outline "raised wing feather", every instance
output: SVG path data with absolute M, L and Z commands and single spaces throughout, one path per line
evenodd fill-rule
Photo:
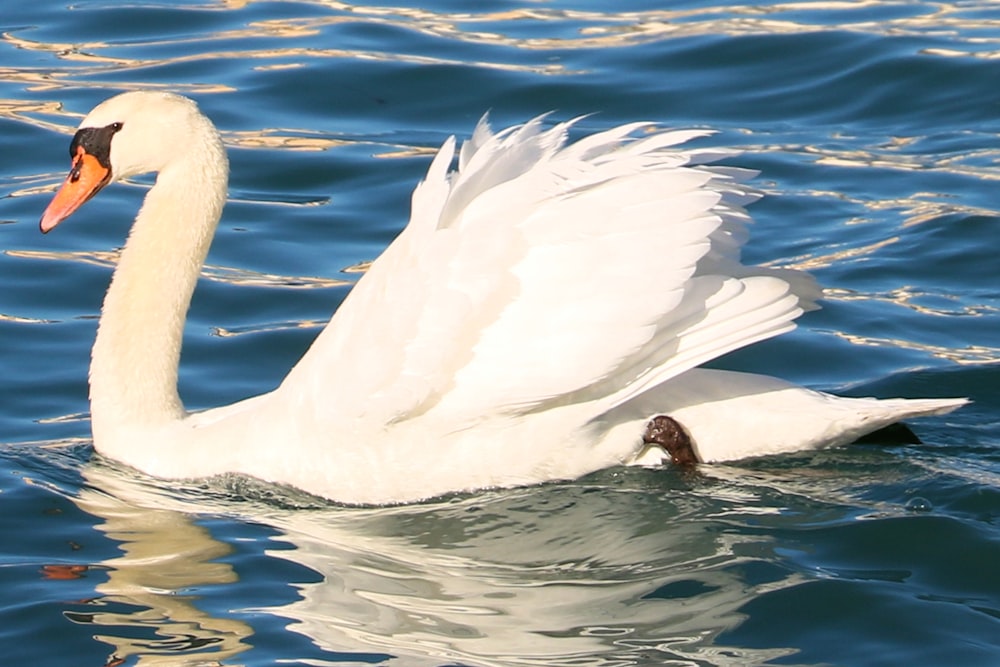
M 743 266 L 738 259 L 749 219 L 742 207 L 758 195 L 741 184 L 750 172 L 705 165 L 720 153 L 671 148 L 704 132 L 660 132 L 635 140 L 628 138 L 647 124 L 626 125 L 565 145 L 571 122 L 543 130 L 541 118 L 494 135 L 483 120 L 461 151 L 457 172 L 447 173 L 454 154 L 454 141 L 446 141 L 414 195 L 411 222 L 362 279 L 308 353 L 290 374 L 281 390 L 324 402 L 315 409 L 374 424 L 393 423 L 431 412 L 460 424 L 490 415 L 521 413 L 571 401 L 591 401 L 610 408 L 694 366 L 736 348 L 789 329 L 801 309 L 788 277 L 807 302 L 815 296 L 813 282 L 802 273 Z

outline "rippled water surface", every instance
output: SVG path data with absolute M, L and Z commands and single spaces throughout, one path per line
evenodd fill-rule
M 1000 663 L 1000 245 L 1000 8 L 987 0 L 781 3 L 535 1 L 471 3 L 450 0 L 362 6 L 336 2 L 35 2 L 6 3 L 0 17 L 0 443 L 0 637 L 5 665 L 594 665 L 994 665 Z M 797 331 L 717 362 L 854 395 L 971 396 L 976 402 L 959 412 L 913 424 L 925 445 L 857 447 L 702 468 L 699 473 L 610 469 L 577 482 L 443 499 L 405 508 L 346 509 L 241 479 L 167 487 L 91 457 L 86 380 L 89 348 L 112 265 L 149 179 L 110 188 L 52 235 L 38 234 L 38 217 L 66 170 L 68 138 L 89 108 L 117 91 L 137 88 L 174 90 L 193 96 L 223 131 L 233 166 L 230 200 L 191 311 L 181 374 L 182 394 L 190 407 L 213 406 L 272 388 L 295 361 L 359 276 L 356 266 L 377 257 L 407 219 L 410 191 L 447 135 L 467 136 L 483 111 L 500 127 L 550 110 L 556 120 L 589 113 L 584 131 L 638 119 L 719 130 L 708 143 L 742 147 L 739 164 L 762 171 L 748 260 L 811 269 L 827 289 L 823 310 L 803 316 Z

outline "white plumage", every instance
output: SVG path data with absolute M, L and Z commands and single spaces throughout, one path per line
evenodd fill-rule
M 156 169 L 160 174 L 133 227 L 105 302 L 91 369 L 93 429 L 97 451 L 159 477 L 198 477 L 235 471 L 294 486 L 335 500 L 366 503 L 403 502 L 455 491 L 571 478 L 607 466 L 658 461 L 664 453 L 647 450 L 641 437 L 651 416 L 670 414 L 685 426 L 701 461 L 716 461 L 840 444 L 902 418 L 945 412 L 965 402 L 961 399 L 911 401 L 837 398 L 759 376 L 695 368 L 722 354 L 788 330 L 802 310 L 813 308 L 820 291 L 806 273 L 742 265 L 740 257 L 749 219 L 743 207 L 758 196 L 743 184 L 751 172 L 708 164 L 725 153 L 676 147 L 703 133 L 653 131 L 649 123 L 622 126 L 567 143 L 571 122 L 544 129 L 542 118 L 493 134 L 484 120 L 461 149 L 453 172 L 455 140 L 446 141 L 413 194 L 411 222 L 362 278 L 309 350 L 274 392 L 206 412 L 187 415 L 176 395 L 176 376 L 184 314 L 225 198 L 228 165 L 216 130 L 188 99 L 168 94 L 139 92 L 120 95 L 96 107 L 80 128 L 120 128 L 108 133 L 110 180 Z M 46 232 L 86 200 L 59 203 L 61 192 L 42 220 Z

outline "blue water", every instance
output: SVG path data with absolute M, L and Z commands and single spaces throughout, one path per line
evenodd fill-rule
M 1000 665 L 1000 194 L 1000 8 L 988 0 L 757 4 L 554 1 L 469 3 L 447 0 L 358 7 L 337 2 L 6 2 L 0 18 L 0 235 L 0 640 L 5 665 L 596 665 Z M 852 395 L 971 396 L 976 402 L 954 414 L 913 424 L 925 445 L 849 448 L 702 468 L 699 473 L 612 469 L 575 482 L 453 498 L 392 509 L 346 509 L 245 480 L 163 485 L 90 457 L 86 377 L 89 349 L 111 267 L 148 180 L 109 188 L 54 233 L 40 236 L 37 219 L 67 168 L 68 139 L 84 113 L 115 91 L 161 87 L 193 96 L 224 132 L 233 167 L 231 198 L 191 311 L 182 369 L 182 394 L 190 408 L 225 403 L 275 386 L 360 275 L 349 268 L 376 257 L 406 221 L 410 190 L 428 164 L 429 152 L 453 132 L 465 137 L 487 109 L 498 127 L 551 110 L 556 120 L 593 112 L 580 126 L 590 131 L 637 119 L 719 130 L 709 143 L 743 148 L 738 164 L 762 171 L 748 260 L 811 269 L 827 289 L 823 310 L 803 317 L 796 331 L 718 362 Z

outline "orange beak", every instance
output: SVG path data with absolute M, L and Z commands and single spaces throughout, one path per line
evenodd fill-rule
M 69 174 L 44 212 L 40 222 L 40 229 L 43 234 L 48 232 L 69 216 L 110 182 L 111 176 L 110 168 L 102 164 L 98 158 L 87 152 L 82 145 L 78 145 Z

